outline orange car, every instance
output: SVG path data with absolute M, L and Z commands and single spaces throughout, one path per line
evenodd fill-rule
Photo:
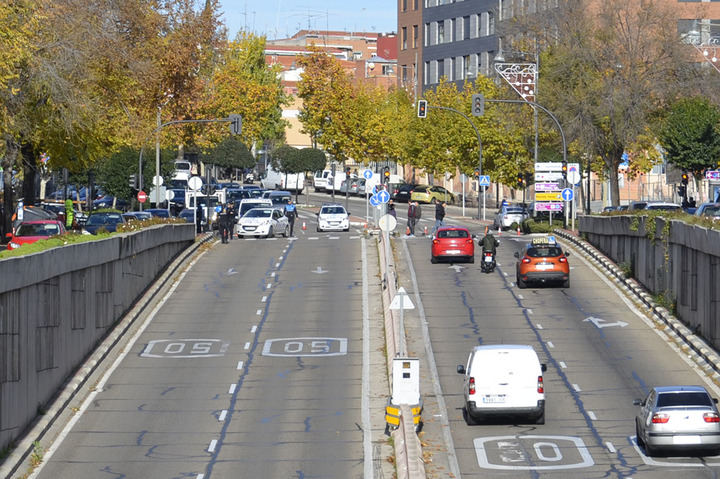
M 519 259 L 516 266 L 516 281 L 519 288 L 526 288 L 528 283 L 562 283 L 563 288 L 570 288 L 570 270 L 567 258 L 569 253 L 562 250 L 553 236 L 535 238 L 520 252 L 515 252 L 515 257 Z

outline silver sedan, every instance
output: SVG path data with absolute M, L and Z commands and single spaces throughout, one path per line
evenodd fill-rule
M 644 400 L 635 400 L 634 404 L 641 407 L 636 417 L 636 433 L 638 445 L 644 447 L 646 454 L 651 456 L 661 452 L 672 453 L 694 451 L 713 454 L 720 452 L 720 416 L 716 405 L 718 400 L 713 398 L 703 386 L 664 386 L 653 388 Z

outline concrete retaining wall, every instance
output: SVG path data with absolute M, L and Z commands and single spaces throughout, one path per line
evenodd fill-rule
M 655 218 L 654 242 L 649 238 L 645 230 L 653 225 L 648 223 L 648 217 L 622 216 L 581 216 L 579 222 L 579 232 L 587 236 L 588 241 L 617 264 L 626 263 L 631 265 L 633 277 L 653 294 L 668 292 L 677 302 L 677 316 L 689 327 L 708 341 L 716 350 L 720 350 L 720 232 L 674 220 L 669 222 L 662 218 Z
M 188 223 L 158 226 L 97 241 L 71 245 L 21 257 L 0 260 L 0 450 L 12 444 L 80 365 L 83 360 L 174 257 L 194 241 L 194 226 Z

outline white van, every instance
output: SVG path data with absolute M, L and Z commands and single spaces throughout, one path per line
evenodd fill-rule
M 294 174 L 287 174 L 273 169 L 271 165 L 270 164 L 261 177 L 261 187 L 265 189 L 277 189 L 301 192 L 304 187 L 304 173 Z
M 192 166 L 190 162 L 185 160 L 176 160 L 174 163 L 174 171 L 172 179 L 183 180 L 187 182 L 192 175 Z
M 241 218 L 246 212 L 253 208 L 264 207 L 271 207 L 274 205 L 270 199 L 252 198 L 254 199 L 242 199 L 239 204 L 237 208 L 237 219 Z
M 546 364 L 541 364 L 532 346 L 526 345 L 487 345 L 474 347 L 469 356 L 467 366 L 457 365 L 457 372 L 464 375 L 465 420 L 469 426 L 486 419 L 509 416 L 523 416 L 535 424 L 545 424 L 545 395 L 543 374 L 547 369 Z
M 313 179 L 313 185 L 315 192 L 319 192 L 324 191 L 327 187 L 328 183 L 328 179 L 331 174 L 331 170 L 319 170 L 315 172 Z

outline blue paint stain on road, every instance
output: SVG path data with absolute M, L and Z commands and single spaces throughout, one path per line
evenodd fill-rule
M 142 441 L 144 437 L 148 432 L 147 430 L 146 430 L 141 431 L 141 432 L 136 440 L 136 445 L 140 446 L 141 444 L 142 446 Z
M 290 372 L 293 372 L 290 370 L 284 370 L 286 371 L 282 371 L 278 373 L 277 372 L 277 376 L 284 379 Z
M 277 414 L 264 418 L 262 418 L 260 422 L 264 424 L 272 422 L 272 420 L 281 416 L 281 414 Z
M 304 432 L 310 432 L 311 428 L 311 423 L 310 425 L 311 417 L 309 416 L 305 418 L 304 422 L 305 428 Z
M 115 479 L 123 479 L 127 477 L 126 475 L 121 473 L 115 472 L 110 469 L 110 466 L 107 466 L 100 470 L 103 472 L 109 474 Z
M 163 396 L 170 392 L 174 391 L 177 388 L 175 387 L 168 387 L 168 388 L 164 390 L 161 394 L 161 396 Z

